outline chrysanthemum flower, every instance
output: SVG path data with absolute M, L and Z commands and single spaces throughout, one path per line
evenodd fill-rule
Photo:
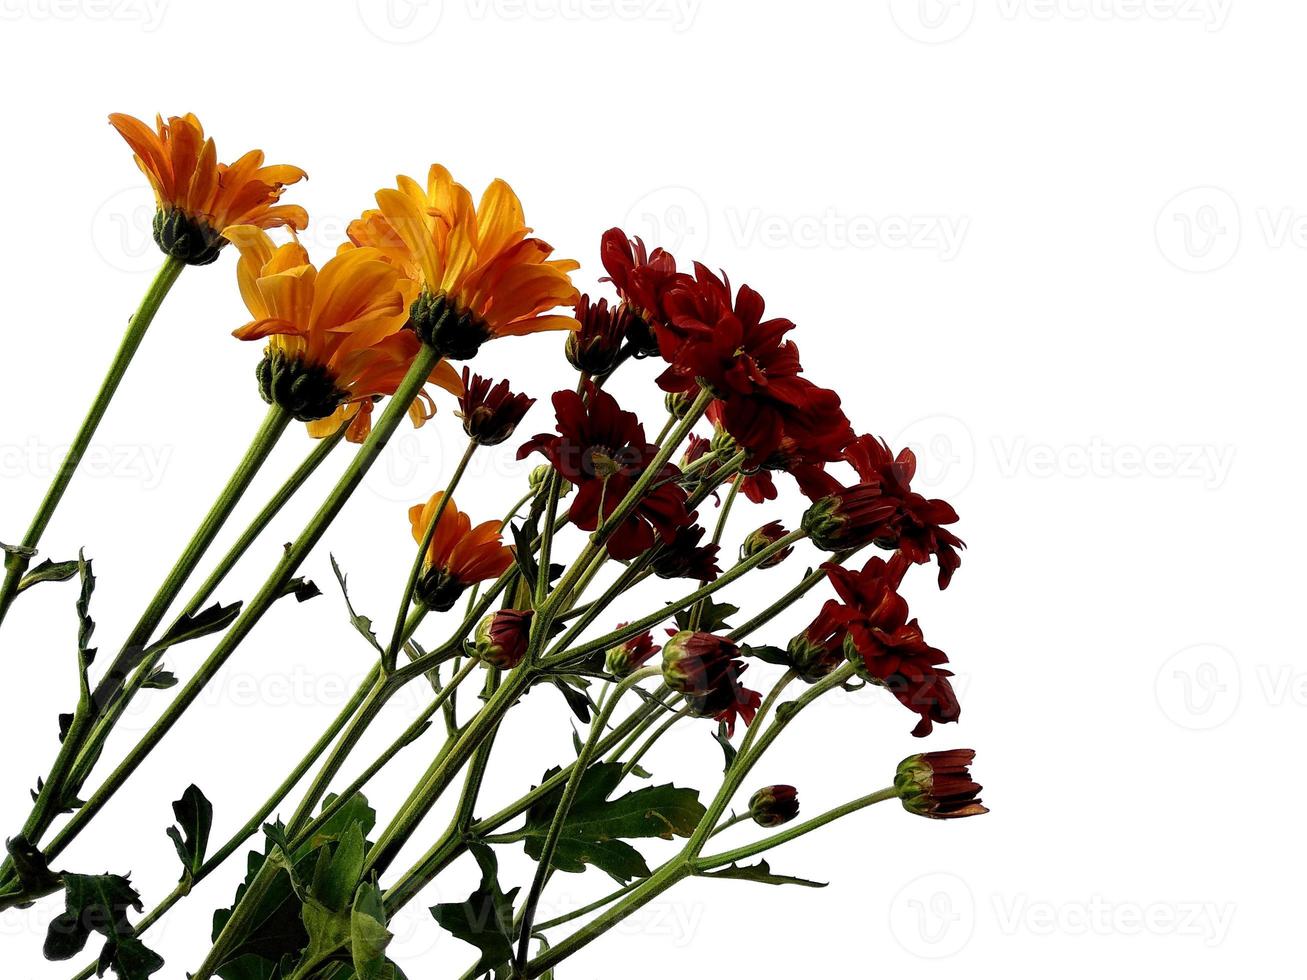
M 513 433 L 535 401 L 532 397 L 510 391 L 507 380 L 495 384 L 489 379 L 473 374 L 465 367 L 462 374 L 463 393 L 459 401 L 459 413 L 465 433 L 480 445 L 487 446 L 497 445 L 507 440 Z
M 647 441 L 643 427 L 633 413 L 622 410 L 611 394 L 589 383 L 584 395 L 570 390 L 556 392 L 552 398 L 557 418 L 557 432 L 537 435 L 518 450 L 519 460 L 539 450 L 563 478 L 579 487 L 569 512 L 573 525 L 592 532 L 615 511 L 657 454 L 657 446 Z M 675 483 L 680 471 L 675 465 L 666 464 L 630 516 L 612 534 L 607 543 L 609 554 L 620 561 L 634 558 L 653 546 L 656 540 L 671 542 L 678 528 L 690 524 L 685 491 Z
M 707 531 L 702 525 L 694 524 L 678 528 L 672 540 L 659 548 L 652 563 L 653 570 L 658 577 L 666 579 L 688 578 L 703 582 L 714 581 L 722 572 L 716 560 L 720 550 L 719 545 L 711 542 L 705 545 L 699 543 Z
M 483 664 L 501 670 L 511 670 L 519 664 L 527 653 L 534 610 L 503 609 L 485 616 L 478 625 L 475 633 L 474 644 L 477 657 Z
M 373 399 L 394 393 L 420 348 L 420 341 L 405 327 L 414 287 L 394 266 L 384 261 L 375 250 L 348 248 L 317 269 L 297 240 L 277 247 L 266 233 L 253 225 L 230 226 L 225 233 L 242 254 L 236 271 L 240 291 L 253 319 L 233 333 L 241 340 L 268 340 L 265 355 L 257 373 L 264 400 L 280 405 L 301 421 L 310 422 L 310 435 L 323 436 L 335 432 L 346 419 L 351 419 L 348 438 L 356 443 L 367 436 Z M 458 375 L 447 362 L 440 361 L 429 380 L 456 395 L 463 391 Z M 424 391 L 409 410 L 415 425 L 420 425 L 435 412 L 430 396 Z
M 949 661 L 943 652 L 927 644 L 916 619 L 908 620 L 908 604 L 896 591 L 908 566 L 905 557 L 897 554 L 889 563 L 874 556 L 859 573 L 830 563 L 824 567 L 847 613 L 843 643 L 845 654 L 864 678 L 887 688 L 906 707 L 921 717 L 912 734 L 920 738 L 930 733 L 934 723 L 957 722 L 961 711 L 950 681 L 952 672 L 942 667 Z
M 663 678 L 669 688 L 684 695 L 690 715 L 713 718 L 726 724 L 728 733 L 733 733 L 737 716 L 751 725 L 761 703 L 761 694 L 743 687 L 740 678 L 748 667 L 739 657 L 739 648 L 729 639 L 709 633 L 685 630 L 675 633 L 663 649 Z
M 739 560 L 743 561 L 763 552 L 782 539 L 789 533 L 781 522 L 777 520 L 769 522 L 750 533 L 741 544 Z M 783 549 L 761 563 L 756 567 L 764 569 L 773 568 L 785 561 L 794 551 L 793 545 Z
M 894 784 L 904 808 L 912 813 L 934 819 L 955 819 L 989 813 L 978 796 L 983 787 L 974 781 L 969 768 L 976 753 L 969 748 L 918 754 L 903 760 L 898 767 Z
M 502 545 L 500 521 L 492 520 L 473 527 L 467 514 L 460 512 L 451 498 L 441 511 L 439 521 L 423 559 L 423 571 L 415 591 L 416 598 L 428 608 L 437 611 L 445 611 L 452 607 L 466 588 L 478 582 L 496 578 L 509 568 L 514 560 L 512 548 Z M 410 507 L 409 516 L 414 540 L 421 544 L 444 498 L 444 491 L 437 491 L 427 502 Z
M 609 673 L 620 679 L 628 676 L 636 671 L 661 650 L 660 646 L 654 643 L 652 633 L 647 631 L 627 640 L 623 643 L 608 649 L 605 658 L 605 666 Z M 628 624 L 619 623 L 617 629 L 622 630 Z
M 595 377 L 605 375 L 615 367 L 619 360 L 623 343 L 637 315 L 625 304 L 611 307 L 605 298 L 593 303 L 587 295 L 581 295 L 574 312 L 580 328 L 567 336 L 566 355 L 569 363 L 578 370 Z
M 546 330 L 575 330 L 578 324 L 574 317 L 549 311 L 575 305 L 579 294 L 568 276 L 580 266 L 573 260 L 551 259 L 552 247 L 530 235 L 519 200 L 505 181 L 493 180 L 475 208 L 470 193 L 440 165 L 431 166 L 425 189 L 412 178 L 400 176 L 396 188 L 384 188 L 376 193 L 378 208 L 350 224 L 348 235 L 356 245 L 376 247 L 421 287 L 411 312 L 413 326 L 421 339 L 449 358 L 465 359 L 474 355 L 484 341 L 495 337 L 529 334 Z
M 782 784 L 765 787 L 755 792 L 749 799 L 749 814 L 755 823 L 765 828 L 772 828 L 786 824 L 796 818 L 800 811 L 797 789 L 791 785 Z
M 264 166 L 264 156 L 261 150 L 251 150 L 229 165 L 218 162 L 214 140 L 205 137 L 201 124 L 193 114 L 163 120 L 157 116 L 155 130 L 131 115 L 114 113 L 108 119 L 133 150 L 139 166 L 153 187 L 158 209 L 154 221 L 154 237 L 162 251 L 195 266 L 213 262 L 227 242 L 222 233 L 231 225 L 247 225 L 265 229 L 286 226 L 299 231 L 307 228 L 308 214 L 302 206 L 278 204 L 285 187 L 306 178 L 302 169 L 288 165 Z

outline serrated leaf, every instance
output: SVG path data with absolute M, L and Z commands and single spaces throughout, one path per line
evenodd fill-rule
M 135 659 L 136 663 L 153 656 L 161 654 L 173 646 L 210 635 L 225 629 L 239 616 L 242 604 L 238 602 L 225 606 L 217 602 L 194 615 L 181 617 L 171 625 L 162 637 L 149 646 Z
M 497 861 L 491 849 L 483 844 L 470 843 L 469 848 L 481 868 L 482 876 L 480 885 L 464 902 L 439 904 L 429 909 L 438 924 L 456 937 L 472 945 L 482 954 L 470 973 L 476 977 L 488 972 L 499 972 L 506 966 L 513 954 L 513 902 L 519 888 L 503 893 L 497 879 Z
M 182 863 L 183 869 L 182 882 L 190 882 L 204 865 L 212 823 L 213 809 L 211 804 L 195 784 L 191 784 L 184 792 L 181 798 L 171 804 L 178 825 L 167 828 L 167 832 Z
M 372 621 L 367 617 L 359 615 L 355 610 L 350 599 L 347 588 L 347 577 L 343 572 L 333 554 L 330 558 L 332 569 L 339 584 L 349 615 L 351 624 L 360 635 L 379 653 L 384 653 L 372 627 Z
M 705 812 L 696 790 L 678 788 L 668 784 L 644 787 L 614 799 L 609 798 L 623 778 L 621 763 L 599 763 L 585 771 L 553 856 L 552 865 L 558 870 L 576 873 L 593 864 L 622 883 L 651 874 L 640 852 L 624 842 L 628 839 L 690 837 Z M 543 844 L 563 793 L 562 786 L 538 800 L 528 811 L 522 834 L 528 855 L 538 860 L 543 852 Z M 545 774 L 546 781 L 559 771 L 556 767 Z
M 119 980 L 146 980 L 163 967 L 165 961 L 140 941 L 127 917 L 130 910 L 144 911 L 139 895 L 125 877 L 114 875 L 84 875 L 64 873 L 66 911 L 50 922 L 44 946 L 44 955 L 50 960 L 66 960 L 81 952 L 93 931 L 106 939 L 98 960 L 99 973 L 111 968 Z
M 35 894 L 45 893 L 58 888 L 60 884 L 59 876 L 51 871 L 44 855 L 25 835 L 20 835 L 6 841 L 5 845 L 23 892 Z
M 798 877 L 775 874 L 771 872 L 768 862 L 764 859 L 755 865 L 745 866 L 733 864 L 726 868 L 717 871 L 700 873 L 706 877 L 744 880 L 773 885 L 795 885 L 814 888 L 824 888 L 828 884 Z
M 727 619 L 739 612 L 739 607 L 728 603 L 717 603 L 710 596 L 701 600 L 702 608 L 696 629 L 706 632 L 718 632 L 731 629 Z M 684 630 L 692 628 L 693 607 L 674 614 L 674 619 L 679 629 Z
M 290 580 L 282 590 L 278 598 L 293 596 L 299 604 L 322 595 L 321 589 L 312 580 L 302 577 L 295 577 Z
M 55 563 L 48 559 L 43 561 L 25 574 L 20 581 L 17 592 L 20 593 L 37 584 L 48 581 L 59 582 L 70 580 L 78 574 L 79 568 L 79 562 L 75 560 Z

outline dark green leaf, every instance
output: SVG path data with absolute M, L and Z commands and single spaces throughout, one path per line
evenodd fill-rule
M 588 865 L 595 865 L 623 883 L 650 873 L 642 855 L 624 841 L 628 839 L 690 837 L 705 812 L 695 790 L 665 785 L 644 787 L 615 799 L 609 799 L 622 779 L 621 763 L 599 763 L 586 770 L 551 861 L 555 869 L 580 873 Z M 562 786 L 541 798 L 527 813 L 523 835 L 527 854 L 538 861 L 543 851 L 543 843 L 564 791 Z M 552 769 L 545 774 L 546 781 L 559 770 Z
M 55 890 L 60 884 L 59 877 L 51 871 L 42 852 L 23 834 L 6 841 L 6 847 L 22 890 L 27 893 L 40 894 Z
M 142 911 L 143 907 L 138 894 L 126 878 L 115 875 L 92 876 L 64 873 L 66 910 L 50 923 L 43 951 L 48 960 L 66 960 L 80 953 L 93 932 L 102 935 L 106 941 L 99 957 L 99 971 L 110 969 L 122 980 L 145 980 L 164 966 L 163 959 L 143 945 L 127 918 L 129 910 Z
M 497 879 L 497 861 L 491 849 L 483 844 L 471 843 L 469 847 L 482 871 L 481 885 L 463 903 L 450 903 L 433 906 L 430 910 L 437 923 L 456 937 L 474 946 L 482 953 L 471 974 L 477 976 L 490 972 L 500 973 L 513 955 L 513 901 L 519 889 L 503 893 Z
M 514 552 L 518 569 L 529 592 L 534 593 L 539 572 L 539 566 L 534 553 L 535 529 L 525 524 L 510 524 L 515 546 Z
M 723 750 L 724 756 L 724 770 L 729 770 L 737 755 L 737 750 L 730 740 L 727 726 L 724 722 L 719 724 L 713 736 Z
M 380 890 L 375 883 L 366 883 L 357 890 L 351 911 L 350 949 L 355 972 L 358 980 L 389 980 L 394 974 L 384 955 L 393 936 L 388 927 Z
M 789 666 L 791 662 L 788 652 L 784 649 L 779 647 L 766 645 L 741 645 L 740 650 L 744 656 L 758 659 L 770 664 L 782 666 Z
M 289 581 L 280 593 L 280 597 L 294 596 L 298 603 L 303 603 L 322 594 L 321 590 L 313 581 L 303 577 L 295 577 Z
M 755 865 L 741 866 L 734 864 L 718 871 L 701 873 L 707 877 L 745 880 L 772 885 L 782 885 L 789 884 L 814 888 L 824 888 L 828 884 L 811 880 L 791 876 L 772 874 L 768 862 L 764 859 Z
M 203 866 L 212 824 L 212 805 L 196 785 L 192 784 L 184 792 L 180 799 L 171 804 L 178 825 L 168 828 L 167 832 L 183 865 L 183 882 L 190 882 Z
M 145 689 L 156 689 L 160 690 L 169 689 L 177 685 L 178 679 L 173 672 L 161 666 L 154 669 L 140 685 Z
M 739 607 L 726 603 L 717 603 L 710 596 L 702 599 L 702 609 L 696 629 L 706 632 L 717 632 L 730 629 L 727 619 L 739 611 Z M 680 630 L 691 629 L 692 608 L 675 613 L 674 620 Z
M 573 676 L 558 676 L 553 679 L 553 684 L 563 696 L 574 715 L 584 724 L 589 724 L 593 703 L 589 695 L 584 689 L 589 683 L 582 678 Z
M 240 613 L 241 603 L 237 602 L 226 606 L 216 603 L 194 615 L 181 617 L 171 625 L 162 637 L 147 648 L 136 662 L 160 654 L 173 646 L 219 632 L 232 623 Z
M 359 633 L 377 652 L 382 653 L 382 648 L 372 627 L 372 621 L 367 617 L 359 615 L 355 610 L 350 599 L 347 588 L 347 577 L 343 572 L 332 554 L 331 559 L 332 569 L 339 584 L 349 615 L 351 624 Z
M 74 560 L 56 563 L 46 559 L 33 568 L 21 579 L 17 591 L 20 593 L 37 584 L 48 581 L 61 582 L 66 581 L 76 576 L 79 570 L 79 562 Z

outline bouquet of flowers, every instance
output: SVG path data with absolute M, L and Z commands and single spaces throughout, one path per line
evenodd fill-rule
M 92 946 L 97 959 L 80 973 L 144 980 L 164 967 L 147 934 L 196 884 L 248 846 L 246 879 L 214 920 L 211 947 L 170 972 L 203 980 L 375 980 L 405 976 L 388 954 L 388 920 L 461 858 L 476 863 L 481 883 L 465 900 L 432 907 L 437 923 L 468 946 L 468 963 L 450 963 L 445 977 L 552 978 L 561 962 L 661 894 L 694 875 L 778 885 L 812 883 L 772 870 L 763 853 L 876 803 L 896 799 L 911 813 L 945 820 L 984 813 L 967 749 L 927 752 L 903 760 L 884 787 L 803 821 L 793 785 L 751 786 L 750 773 L 797 717 L 834 691 L 874 685 L 914 716 L 917 737 L 960 717 L 945 654 L 928 644 L 899 591 L 911 568 L 933 564 L 942 590 L 961 563 L 954 508 L 913 491 L 914 456 L 852 426 L 837 395 L 804 375 L 788 318 L 768 317 L 760 293 L 611 228 L 598 243 L 608 298 L 581 296 L 571 277 L 580 268 L 533 235 L 515 192 L 496 179 L 478 201 L 441 166 L 379 191 L 331 258 L 317 265 L 297 239 L 309 215 L 281 198 L 305 173 L 252 151 L 225 165 L 194 115 L 147 123 L 112 115 L 156 195 L 154 238 L 165 256 L 80 430 L 24 538 L 5 548 L 0 620 L 29 588 L 77 580 L 76 697 L 22 827 L 13 827 L 0 877 L 0 909 L 61 895 L 66 908 L 49 926 L 44 955 L 65 961 Z M 212 840 L 213 806 L 195 784 L 173 803 L 179 884 L 149 911 L 126 875 L 73 871 L 61 858 L 247 640 L 273 604 L 320 594 L 300 570 L 405 418 L 422 427 L 448 398 L 467 445 L 448 481 L 407 513 L 416 548 L 390 628 L 379 630 L 344 597 L 353 641 L 369 645 L 373 667 L 308 753 L 228 841 Z M 247 451 L 121 644 L 102 651 L 94 642 L 92 560 L 36 560 L 41 538 L 154 316 L 184 269 L 211 264 L 231 245 L 248 320 L 233 335 L 263 345 L 255 376 L 268 410 Z M 506 715 L 539 686 L 557 690 L 576 730 L 573 753 L 543 774 L 525 773 L 517 800 L 486 802 L 481 789 Z M 485 343 L 555 330 L 576 383 L 553 394 L 548 432 L 514 438 L 535 399 L 453 362 L 473 362 Z M 348 464 L 253 596 L 238 604 L 210 602 L 228 574 L 328 456 L 348 451 Z M 314 447 L 197 586 L 194 573 L 292 423 L 304 423 Z M 503 516 L 470 514 L 457 503 L 473 456 L 495 451 L 538 460 L 518 504 Z M 725 759 L 719 784 L 702 791 L 658 780 L 640 762 L 675 725 L 702 726 L 705 749 Z M 547 920 L 538 913 L 552 877 L 595 869 L 615 879 L 611 895 Z M 362 738 L 397 692 L 426 687 L 429 701 L 396 740 L 372 759 L 356 759 Z M 622 406 L 620 391 L 643 359 L 656 360 L 666 416 L 647 425 Z M 363 790 L 411 744 L 423 744 L 421 765 L 404 753 L 408 797 L 393 813 L 377 814 Z M 106 741 L 136 698 L 167 699 L 159 719 L 119 758 L 107 757 Z M 813 565 L 793 582 L 750 590 L 735 584 L 788 563 L 800 548 L 815 553 Z M 164 663 L 170 649 L 210 636 L 217 642 L 184 683 Z M 798 635 L 778 641 L 767 628 L 788 607 L 811 600 L 816 615 Z M 500 880 L 498 851 L 523 847 L 535 874 L 510 888 Z M 791 478 L 810 503 L 788 519 L 770 512 L 780 479 Z M 649 579 L 662 580 L 662 596 L 617 619 L 616 609 Z M 680 843 L 653 868 L 637 845 L 655 837 Z M 723 849 L 717 836 L 740 824 L 756 827 L 747 842 Z M 454 803 L 448 826 L 432 831 L 427 818 L 441 801 Z M 410 841 L 425 851 L 410 867 L 395 862 Z M 738 556 L 723 547 L 734 517 Z

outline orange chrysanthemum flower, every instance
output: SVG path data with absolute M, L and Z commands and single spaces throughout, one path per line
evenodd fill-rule
M 397 177 L 398 188 L 377 191 L 378 209 L 368 211 L 349 226 L 348 235 L 356 245 L 375 247 L 420 285 L 421 292 L 412 310 L 413 326 L 422 339 L 447 356 L 460 359 L 472 357 L 486 339 L 551 330 L 574 330 L 579 325 L 573 316 L 552 313 L 557 307 L 574 307 L 578 294 L 569 277 L 580 266 L 573 260 L 550 259 L 552 247 L 530 234 L 519 199 L 503 180 L 492 181 L 475 208 L 470 194 L 443 166 L 432 165 L 425 190 L 411 177 Z
M 317 270 L 297 240 L 277 247 L 264 231 L 248 224 L 229 227 L 225 233 L 241 253 L 237 274 L 239 288 L 253 320 L 233 332 L 242 340 L 268 340 L 265 356 L 257 372 L 264 400 L 280 405 L 301 421 L 310 422 L 309 433 L 317 438 L 334 433 L 347 418 L 353 418 L 346 438 L 358 443 L 369 433 L 373 399 L 394 393 L 421 347 L 418 338 L 405 327 L 416 287 L 374 249 L 347 248 Z M 447 361 L 440 361 L 429 381 L 457 395 L 462 394 L 462 380 Z M 429 394 L 424 391 L 409 410 L 418 427 L 436 411 Z
M 511 566 L 514 560 L 513 549 L 502 544 L 502 532 L 499 520 L 488 521 L 473 528 L 469 516 L 460 512 L 452 498 L 445 505 L 423 560 L 423 572 L 415 591 L 417 599 L 431 610 L 444 611 L 452 607 L 467 587 L 478 582 L 496 578 Z M 415 505 L 408 511 L 414 540 L 421 544 L 444 498 L 444 492 L 434 494 L 426 504 Z
M 309 217 L 302 206 L 278 204 L 285 187 L 307 177 L 302 169 L 288 165 L 264 166 L 262 150 L 250 150 L 231 165 L 218 163 L 214 140 L 205 137 L 201 123 L 193 114 L 166 120 L 158 116 L 154 130 L 137 118 L 115 112 L 108 119 L 134 151 L 137 163 L 154 188 L 158 209 L 154 221 L 154 238 L 164 253 L 196 266 L 213 262 L 227 241 L 221 234 L 231 225 L 250 225 L 264 229 L 285 226 L 304 231 Z

